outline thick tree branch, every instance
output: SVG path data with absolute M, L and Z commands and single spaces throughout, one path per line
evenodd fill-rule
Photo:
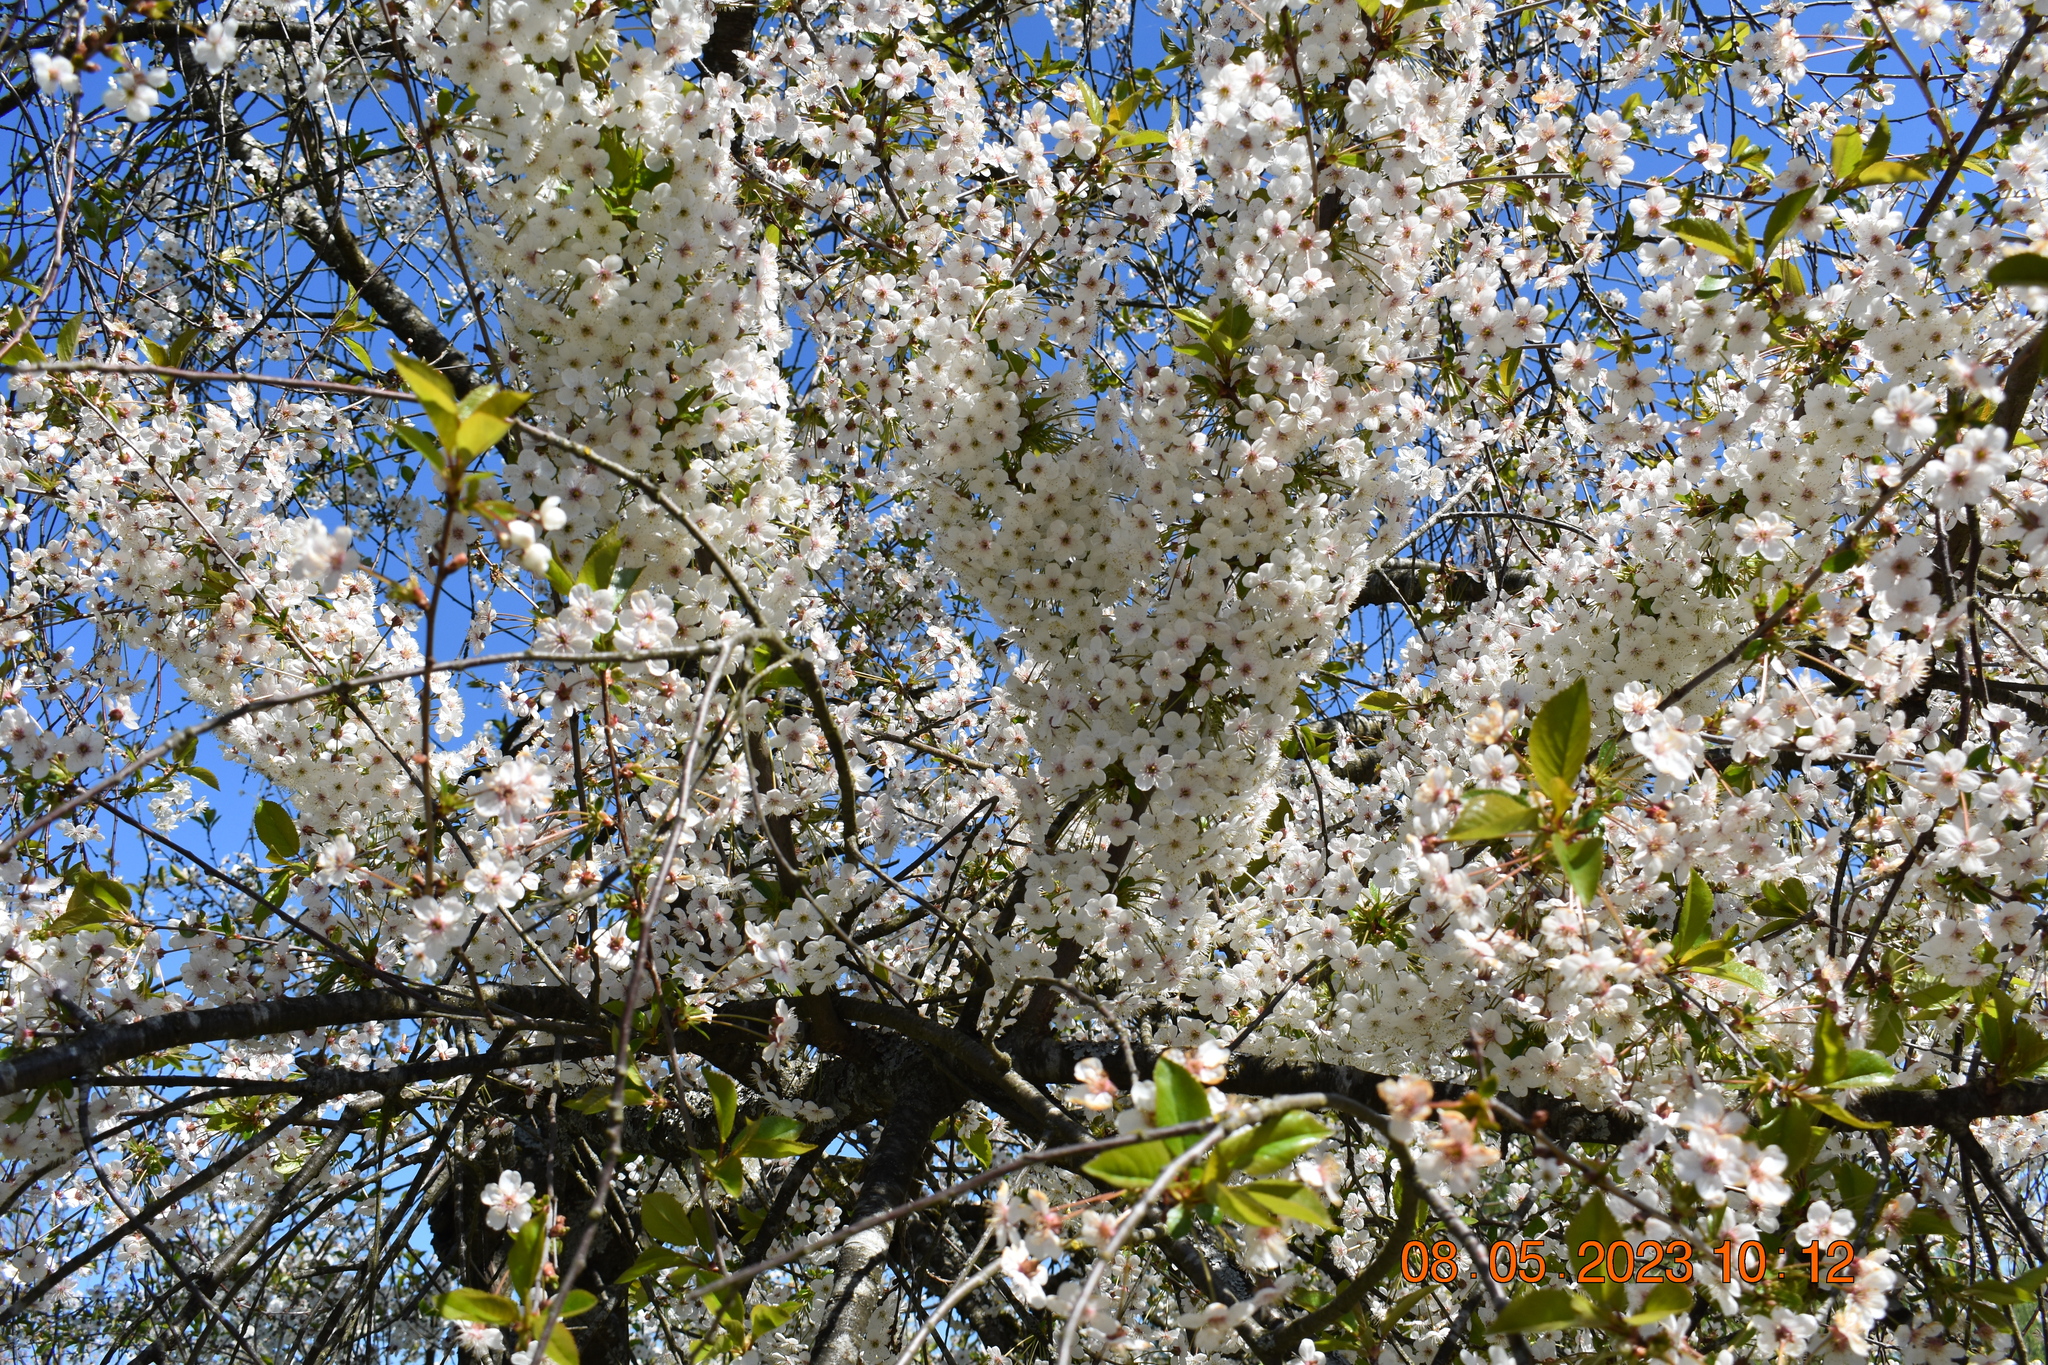
M 1446 599 L 1462 604 L 1482 600 L 1490 590 L 1484 576 L 1473 568 L 1428 560 L 1405 558 L 1388 561 L 1368 575 L 1352 605 L 1353 610 L 1366 606 L 1406 607 L 1420 603 L 1430 590 L 1430 578 L 1441 578 Z M 1519 592 L 1534 583 L 1534 575 L 1524 570 L 1510 570 L 1500 575 L 1499 586 L 1502 592 Z
M 852 1223 L 907 1203 L 915 1192 L 934 1128 L 960 1100 L 941 1076 L 929 1074 L 908 1079 L 862 1172 L 861 1192 L 847 1216 Z M 865 1334 L 868 1318 L 884 1293 L 880 1270 L 892 1239 L 893 1227 L 886 1225 L 863 1230 L 842 1243 L 835 1265 L 831 1300 L 813 1343 L 810 1365 L 859 1365 L 859 1341 Z
M 169 1013 L 134 1022 L 89 1030 L 47 1047 L 0 1060 L 0 1094 L 85 1080 L 109 1065 L 177 1047 L 394 1020 L 430 1017 L 486 1017 L 517 1024 L 538 1021 L 574 1032 L 607 1030 L 611 1021 L 595 1015 L 581 996 L 556 987 L 495 986 L 469 998 L 426 990 L 374 989 L 254 1002 Z

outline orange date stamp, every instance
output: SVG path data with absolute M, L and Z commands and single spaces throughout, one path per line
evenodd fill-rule
M 1578 1284 L 1627 1283 L 1691 1283 L 1697 1274 L 1718 1275 L 1721 1284 L 1758 1283 L 1765 1278 L 1771 1257 L 1762 1241 L 1725 1239 L 1706 1249 L 1706 1258 L 1696 1264 L 1694 1244 L 1684 1239 L 1635 1243 L 1618 1239 L 1605 1242 L 1589 1240 L 1580 1244 L 1568 1265 L 1559 1269 L 1554 1277 Z M 1448 1239 L 1429 1243 L 1414 1239 L 1403 1246 L 1401 1260 L 1402 1276 L 1410 1283 L 1452 1284 L 1462 1279 L 1478 1280 L 1482 1267 L 1464 1267 L 1464 1252 Z M 1483 1270 L 1495 1283 L 1540 1283 L 1553 1276 L 1540 1239 L 1516 1241 L 1500 1240 L 1491 1243 Z M 1812 1284 L 1853 1286 L 1856 1254 L 1849 1241 L 1815 1242 L 1801 1249 Z

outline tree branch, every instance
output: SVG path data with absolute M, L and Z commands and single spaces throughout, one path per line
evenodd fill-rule
M 910 1077 L 862 1172 L 861 1192 L 847 1217 L 855 1223 L 906 1203 L 915 1191 L 934 1127 L 958 1104 L 958 1098 L 939 1076 Z M 886 1224 L 865 1230 L 843 1241 L 835 1265 L 831 1300 L 813 1343 L 810 1365 L 859 1365 L 859 1339 L 865 1334 L 868 1318 L 883 1294 L 879 1271 L 892 1239 L 893 1228 Z

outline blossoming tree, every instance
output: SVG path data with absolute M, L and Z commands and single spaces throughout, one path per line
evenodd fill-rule
M 2048 420 L 2036 415 L 2048 290 L 2048 18 L 2009 0 L 1499 5 L 1493 0 L 972 0 L 247 2 L 14 5 L 0 71 L 7 154 L 0 862 L 0 1335 L 14 1356 L 140 1362 L 446 1358 L 835 1365 L 1032 1361 L 2043 1360 L 2048 826 Z

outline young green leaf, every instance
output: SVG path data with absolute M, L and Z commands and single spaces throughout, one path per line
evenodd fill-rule
M 463 398 L 456 410 L 457 427 L 451 445 L 464 461 L 475 458 L 495 445 L 510 428 L 510 420 L 529 399 L 530 394 L 500 388 L 495 385 L 484 385 Z
M 545 1359 L 556 1365 L 580 1365 L 580 1354 L 570 1330 L 566 1325 L 558 1323 L 546 1342 Z
M 2006 257 L 1992 266 L 1986 273 L 1986 280 L 1995 287 L 2048 287 L 2048 256 L 2032 253 L 2018 253 Z
M 1687 953 L 1705 940 L 1714 909 L 1714 897 L 1711 888 L 1699 872 L 1693 869 L 1690 876 L 1675 932 L 1672 941 L 1681 962 Z
M 1831 144 L 1830 167 L 1833 177 L 1838 180 L 1847 179 L 1864 161 L 1864 145 L 1853 124 L 1844 127 L 1835 134 Z
M 812 1150 L 812 1146 L 795 1140 L 795 1135 L 802 1131 L 802 1122 L 792 1118 L 770 1115 L 749 1122 L 732 1144 L 735 1155 L 758 1159 L 773 1159 L 798 1155 Z
M 1093 1178 L 1124 1189 L 1141 1190 L 1149 1186 L 1176 1154 L 1164 1141 L 1157 1139 L 1108 1150 L 1085 1165 L 1082 1170 Z
M 1535 828 L 1538 822 L 1536 810 L 1515 796 L 1499 791 L 1480 789 L 1464 793 L 1459 818 L 1444 837 L 1456 841 L 1477 841 L 1495 839 Z
M 432 423 L 444 447 L 452 446 L 458 424 L 457 401 L 452 385 L 442 373 L 418 359 L 393 351 L 392 358 L 393 364 L 407 388 L 411 390 Z
M 1511 1299 L 1485 1329 L 1487 1335 L 1538 1335 L 1588 1326 L 1601 1318 L 1598 1310 L 1585 1296 L 1560 1288 L 1527 1290 Z
M 104 925 L 130 922 L 129 910 L 133 897 L 126 885 L 81 866 L 73 873 L 73 890 L 64 913 L 40 931 L 38 937 L 47 938 L 81 932 Z
M 708 1071 L 706 1075 L 707 1085 L 712 1097 L 719 1140 L 723 1144 L 730 1139 L 737 1112 L 737 1091 L 734 1082 L 718 1071 Z
M 1721 256 L 1746 269 L 1754 265 L 1752 246 L 1747 241 L 1739 242 L 1720 224 L 1704 219 L 1691 218 L 1673 221 L 1664 228 L 1671 235 L 1694 246 Z
M 768 1334 L 788 1321 L 804 1304 L 804 1300 L 800 1297 L 775 1304 L 755 1304 L 750 1308 L 748 1325 L 751 1337 L 757 1339 Z
M 1296 1181 L 1256 1181 L 1243 1185 L 1231 1187 L 1276 1214 L 1295 1219 L 1329 1231 L 1336 1231 L 1336 1226 L 1319 1196 L 1304 1183 Z
M 513 1236 L 507 1263 L 507 1273 L 510 1287 L 525 1302 L 534 1294 L 543 1261 L 549 1217 L 547 1202 L 543 1200 L 535 1206 L 532 1216 Z
M 1768 993 L 1771 989 L 1769 981 L 1758 969 L 1738 960 L 1732 959 L 1710 962 L 1704 961 L 1687 964 L 1688 969 L 1696 973 L 1730 981 L 1761 993 Z
M 1836 186 L 1837 191 L 1881 184 L 1890 184 L 1915 181 L 1924 181 L 1930 178 L 1928 171 L 1915 160 L 1887 160 L 1867 163 Z
M 1763 253 L 1767 259 L 1791 231 L 1805 207 L 1820 190 L 1817 185 L 1783 197 L 1774 208 L 1767 221 L 1763 241 Z
M 697 1245 L 699 1238 L 689 1210 L 672 1194 L 656 1190 L 642 1200 L 641 1220 L 646 1233 L 658 1241 L 677 1247 Z
M 1590 740 L 1591 712 L 1586 682 L 1581 678 L 1543 703 L 1532 725 L 1528 746 L 1530 773 L 1560 807 L 1570 802 Z
M 1690 1285 L 1667 1281 L 1652 1288 L 1640 1310 L 1627 1316 L 1625 1320 L 1629 1325 L 1640 1326 L 1648 1325 L 1690 1309 L 1695 1297 Z
M 301 849 L 301 838 L 295 822 L 287 810 L 275 801 L 263 800 L 257 806 L 254 817 L 255 831 L 274 862 L 283 862 L 296 857 Z
M 1313 1115 L 1303 1111 L 1292 1111 L 1265 1121 L 1253 1128 L 1235 1134 L 1216 1147 L 1217 1168 L 1227 1172 L 1241 1169 L 1254 1176 L 1268 1175 L 1282 1169 L 1300 1155 L 1331 1135 L 1329 1127 Z
M 517 1304 L 503 1296 L 474 1289 L 459 1288 L 433 1297 L 427 1300 L 434 1312 L 444 1320 L 502 1325 L 512 1325 L 521 1321 L 522 1313 Z
M 1604 867 L 1604 843 L 1598 836 L 1585 836 L 1568 843 L 1564 835 L 1560 834 L 1552 838 L 1552 851 L 1561 869 L 1584 905 L 1594 904 Z
M 1623 1239 L 1623 1229 L 1602 1193 L 1589 1191 L 1584 1203 L 1568 1225 L 1565 1239 L 1573 1280 L 1581 1280 L 1594 1256 L 1580 1256 L 1579 1249 L 1590 1242 L 1602 1249 L 1614 1241 Z M 1589 1289 L 1595 1302 L 1608 1307 L 1618 1307 L 1625 1302 L 1625 1293 L 1621 1285 L 1592 1281 Z
M 1210 1118 L 1211 1112 L 1206 1088 L 1181 1066 L 1162 1056 L 1156 1063 L 1154 1072 L 1156 1124 L 1166 1127 Z M 1167 1140 L 1176 1152 L 1183 1150 L 1194 1139 L 1184 1137 Z
M 622 542 L 618 529 L 614 527 L 606 530 L 591 547 L 574 582 L 599 590 L 610 587 Z
M 1849 1051 L 1846 1037 L 1832 1010 L 1823 1008 L 1815 1024 L 1812 1037 L 1813 1059 L 1807 1073 L 1807 1083 L 1822 1086 L 1831 1085 L 1847 1076 Z
M 1219 1185 L 1211 1188 L 1210 1196 L 1216 1207 L 1224 1217 L 1244 1225 L 1254 1227 L 1275 1227 L 1281 1224 L 1282 1218 L 1238 1187 Z
M 636 1259 L 613 1283 L 618 1284 L 628 1283 L 645 1275 L 693 1263 L 691 1259 L 678 1252 L 662 1246 L 652 1246 L 643 1249 Z

